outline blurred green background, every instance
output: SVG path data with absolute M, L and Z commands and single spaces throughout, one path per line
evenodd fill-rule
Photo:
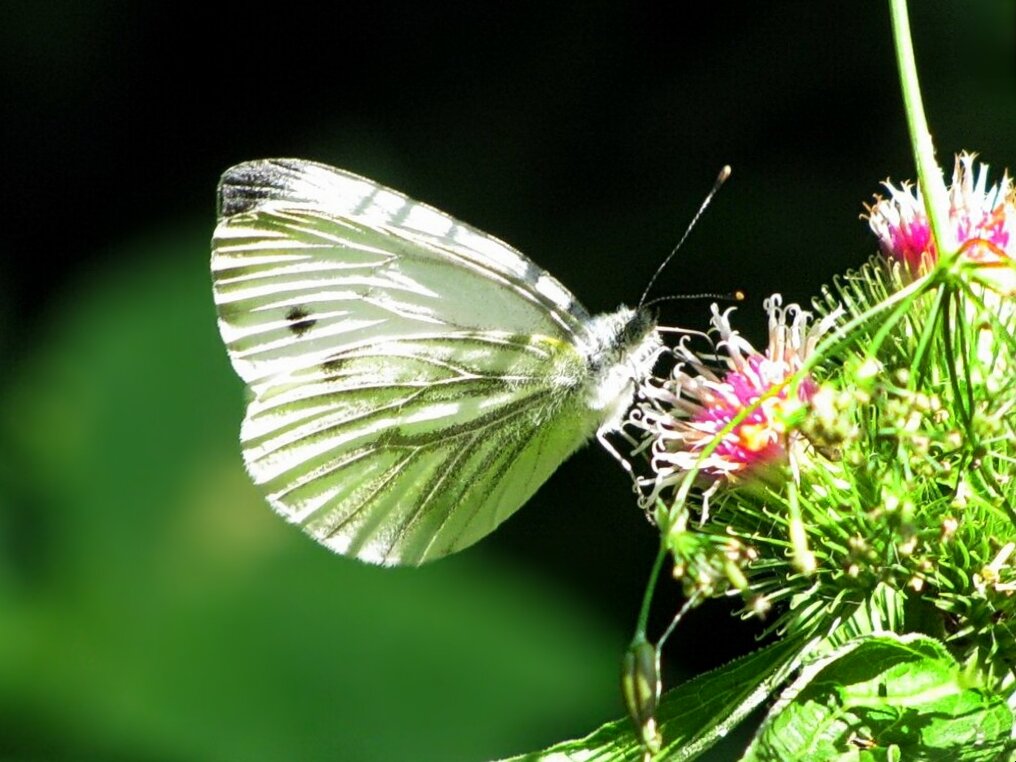
M 217 336 L 207 266 L 217 176 L 235 161 L 279 155 L 317 159 L 376 178 L 510 241 L 558 276 L 595 312 L 633 300 L 683 230 L 722 163 L 733 164 L 735 174 L 659 286 L 658 293 L 747 290 L 738 325 L 759 338 L 761 299 L 774 289 L 803 302 L 834 274 L 860 262 L 874 247 L 858 215 L 881 179 L 913 177 L 884 4 L 782 3 L 686 5 L 661 3 L 341 4 L 316 12 L 291 4 L 255 6 L 97 1 L 4 3 L 0 15 L 6 222 L 0 233 L 0 537 L 0 758 L 7 760 L 484 760 L 578 736 L 620 714 L 617 663 L 631 632 L 655 542 L 620 472 L 599 448 L 589 447 L 565 465 L 526 508 L 480 546 L 424 569 L 382 570 L 332 556 L 271 514 L 244 475 L 236 439 L 244 398 Z M 913 21 L 928 110 L 943 161 L 958 149 L 976 150 L 996 169 L 1016 164 L 1014 4 L 999 2 L 915 4 Z M 673 638 L 664 657 L 671 682 L 721 663 L 752 646 L 759 626 L 739 622 L 722 601 L 695 613 Z M 702 327 L 709 302 L 680 302 L 666 308 L 665 323 Z M 653 626 L 659 630 L 680 599 L 665 582 Z

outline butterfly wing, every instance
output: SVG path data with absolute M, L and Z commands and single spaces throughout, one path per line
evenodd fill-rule
M 589 316 L 562 285 L 514 249 L 438 211 L 363 178 L 318 164 L 291 159 L 241 164 L 227 171 L 220 185 L 220 218 L 213 240 L 212 273 L 220 326 L 233 366 L 254 392 L 240 434 L 247 469 L 278 512 L 336 551 L 378 563 L 421 563 L 466 547 L 487 534 L 525 502 L 554 469 L 595 430 L 600 418 L 586 406 L 584 391 L 590 374 L 584 327 Z

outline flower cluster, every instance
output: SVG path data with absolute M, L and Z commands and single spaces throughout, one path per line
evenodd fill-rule
M 947 218 L 959 247 L 945 277 L 920 277 L 939 265 L 927 214 L 910 185 L 888 186 L 892 196 L 869 207 L 869 221 L 884 254 L 833 280 L 810 312 L 775 295 L 765 301 L 769 333 L 767 347 L 757 350 L 731 326 L 732 312 L 713 305 L 708 347 L 698 343 L 704 335 L 688 332 L 672 351 L 675 367 L 666 377 L 644 380 L 627 426 L 651 470 L 640 482 L 644 507 L 652 506 L 677 577 L 691 599 L 740 594 L 748 617 L 778 611 L 777 628 L 813 631 L 837 627 L 866 606 L 879 586 L 913 595 L 911 602 L 957 640 L 960 659 L 990 665 L 1016 663 L 1016 401 L 1010 370 L 1016 366 L 1016 271 L 1016 195 L 1008 175 L 989 189 L 986 170 L 967 153 L 957 158 Z M 870 624 L 877 629 L 901 613 L 874 607 Z M 699 522 L 688 521 L 696 505 Z
M 669 379 L 648 379 L 640 390 L 642 402 L 633 411 L 628 422 L 637 432 L 643 448 L 649 450 L 653 476 L 645 482 L 647 505 L 693 470 L 715 490 L 724 481 L 734 480 L 757 471 L 760 467 L 787 461 L 794 442 L 792 423 L 818 388 L 808 374 L 798 376 L 822 335 L 840 318 L 839 310 L 814 323 L 812 315 L 795 304 L 784 306 L 778 293 L 763 302 L 769 321 L 769 343 L 764 352 L 757 351 L 729 323 L 733 307 L 721 313 L 715 303 L 712 307 L 712 333 L 719 335 L 713 353 L 698 355 L 689 346 L 689 335 L 673 350 L 677 363 Z
M 647 379 L 640 390 L 640 400 L 627 423 L 635 430 L 640 452 L 648 452 L 652 473 L 642 483 L 645 505 L 651 504 L 691 472 L 697 473 L 697 484 L 706 488 L 706 500 L 726 483 L 739 483 L 770 465 L 788 463 L 796 469 L 795 453 L 807 433 L 817 429 L 819 415 L 835 392 L 829 389 L 820 392 L 813 376 L 801 372 L 821 337 L 839 322 L 845 311 L 834 303 L 827 303 L 819 320 L 795 304 L 785 306 L 777 294 L 764 303 L 769 323 L 769 342 L 764 351 L 757 351 L 730 324 L 731 309 L 722 312 L 713 304 L 710 333 L 717 338 L 709 353 L 692 351 L 690 334 L 672 351 L 677 364 L 667 379 Z M 1000 295 L 1016 295 L 1016 187 L 1008 174 L 989 188 L 987 165 L 976 166 L 973 153 L 957 155 L 949 198 L 948 220 L 962 260 L 974 276 Z M 869 223 L 889 264 L 897 261 L 913 276 L 927 273 L 935 264 L 938 256 L 929 220 L 920 192 L 911 183 L 885 184 L 889 198 L 878 198 L 867 210 Z M 873 285 L 885 276 L 891 292 L 894 268 L 879 276 L 877 265 L 861 274 Z M 873 305 L 857 303 L 854 292 L 844 293 L 854 316 Z M 981 306 L 991 303 L 996 315 L 1012 313 L 1008 306 L 982 299 Z
M 988 187 L 988 166 L 974 167 L 975 154 L 965 153 L 956 157 L 949 197 L 948 225 L 965 261 L 983 266 L 982 277 L 1000 292 L 1009 295 L 1016 294 L 1016 271 L 1009 260 L 1016 258 L 1016 192 L 1011 178 L 1005 173 L 998 184 Z M 889 198 L 876 197 L 876 202 L 866 208 L 869 223 L 885 256 L 903 262 L 913 274 L 926 273 L 937 260 L 938 254 L 932 236 L 931 227 L 919 189 L 905 181 L 897 187 L 887 181 L 883 184 L 889 193 Z

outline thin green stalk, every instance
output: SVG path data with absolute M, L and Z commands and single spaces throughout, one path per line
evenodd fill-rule
M 1016 338 L 1013 334 L 1011 328 L 1000 320 L 996 308 L 989 307 L 983 300 L 981 295 L 973 290 L 968 283 L 961 280 L 957 282 L 964 295 L 978 307 L 982 318 L 988 321 L 995 336 L 1004 342 L 1010 352 L 1016 353 Z
M 919 290 L 914 293 L 912 297 L 901 301 L 883 323 L 872 338 L 867 349 L 868 357 L 876 358 L 884 342 L 888 336 L 897 326 L 899 322 L 903 320 L 911 313 L 913 304 L 923 291 Z M 886 299 L 879 304 L 888 304 L 890 300 Z
M 638 642 L 646 640 L 646 633 L 651 605 L 658 578 L 667 555 L 666 533 L 662 533 L 660 546 L 652 567 L 644 594 L 636 626 L 636 631 L 632 642 Z
M 921 333 L 910 368 L 910 374 L 913 384 L 924 384 L 924 373 L 922 369 L 928 352 L 936 332 L 936 328 L 943 313 L 943 306 L 947 298 L 948 290 L 944 288 L 940 288 L 933 303 L 931 311 L 926 318 L 924 327 Z
M 1001 507 L 1011 523 L 1016 527 L 1016 510 L 1009 501 L 989 461 L 987 459 L 973 472 L 983 480 L 998 499 Z
M 958 347 L 958 357 L 961 363 L 963 379 L 965 383 L 966 401 L 967 409 L 972 415 L 975 409 L 974 391 L 975 385 L 971 376 L 971 348 L 968 344 L 968 334 L 966 329 L 965 318 L 962 314 L 964 306 L 960 301 L 958 293 L 949 288 L 953 309 L 953 315 L 950 324 L 946 326 L 946 331 L 952 331 L 955 335 Z M 950 372 L 954 374 L 959 373 L 959 368 L 950 368 Z
M 852 318 L 818 343 L 813 353 L 806 359 L 801 368 L 791 381 L 799 381 L 816 366 L 834 356 L 845 346 L 856 339 L 853 332 L 878 315 L 892 308 L 893 312 L 886 320 L 883 326 L 890 324 L 890 329 L 924 292 L 935 285 L 927 276 L 918 279 Z
M 957 308 L 955 296 L 951 289 L 944 288 L 948 294 L 942 332 L 943 342 L 943 349 L 947 365 L 949 379 L 956 407 L 961 415 L 963 425 L 968 437 L 973 437 L 973 432 L 971 426 L 973 408 L 964 404 L 965 398 L 960 388 L 956 370 L 957 360 L 953 345 L 953 334 Z
M 896 55 L 907 121 L 920 187 L 936 245 L 940 262 L 949 264 L 957 255 L 957 244 L 945 217 L 949 208 L 949 201 L 942 173 L 935 159 L 934 147 L 925 115 L 918 78 L 914 51 L 911 36 L 906 0 L 889 0 Z

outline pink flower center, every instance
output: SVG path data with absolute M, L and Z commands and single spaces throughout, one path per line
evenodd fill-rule
M 705 435 L 716 435 L 746 408 L 756 405 L 765 393 L 788 378 L 794 372 L 786 362 L 771 360 L 760 354 L 748 356 L 742 368 L 728 372 L 721 382 L 700 398 L 701 409 L 690 419 L 691 426 Z M 790 411 L 798 407 L 799 403 L 790 399 L 786 388 L 781 388 L 778 392 L 762 401 L 723 438 L 714 451 L 715 455 L 740 469 L 780 460 L 785 456 L 784 436 L 786 432 L 786 420 Z M 806 381 L 799 386 L 798 395 L 801 401 L 807 401 L 814 392 L 814 383 Z
M 987 188 L 987 166 L 975 169 L 973 154 L 963 154 L 957 157 L 950 194 L 949 224 L 961 249 L 961 256 L 969 262 L 992 267 L 981 271 L 982 277 L 990 279 L 995 289 L 1005 294 L 1016 294 L 1016 273 L 1009 266 L 1009 258 L 1016 257 L 1016 200 L 1011 179 L 1006 175 L 994 188 Z M 912 272 L 921 272 L 938 257 L 927 216 L 916 189 L 906 183 L 897 188 L 887 183 L 891 196 L 869 208 L 871 227 L 878 237 L 884 253 L 905 263 Z
M 934 244 L 929 223 L 926 218 L 920 217 L 909 221 L 901 221 L 900 226 L 891 229 L 889 247 L 890 253 L 903 260 L 915 272 L 920 266 L 927 251 L 934 259 Z

